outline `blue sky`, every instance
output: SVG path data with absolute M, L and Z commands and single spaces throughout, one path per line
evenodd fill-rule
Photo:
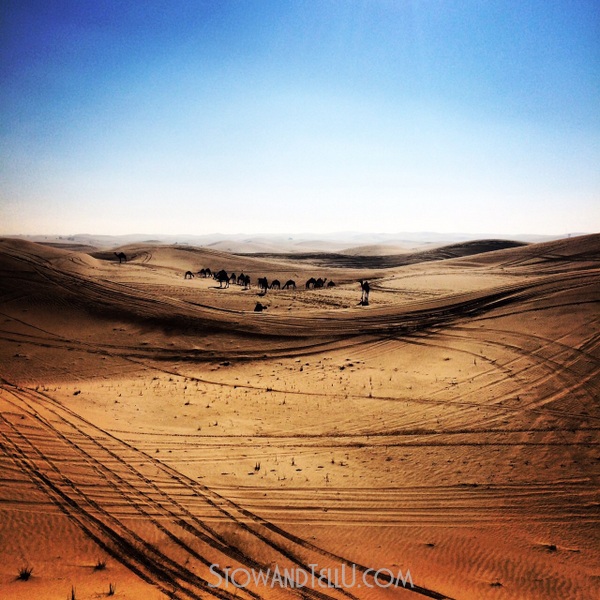
M 4 0 L 0 6 L 0 233 L 223 233 L 364 231 L 369 232 L 417 231 L 557 234 L 580 231 L 600 231 L 600 5 L 597 1 L 425 0 L 200 1 Z

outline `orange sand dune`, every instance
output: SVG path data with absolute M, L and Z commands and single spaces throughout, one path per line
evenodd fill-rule
M 0 460 L 2 483 L 0 487 L 0 597 L 18 600 L 37 598 L 100 598 L 113 589 L 115 598 L 325 598 L 586 599 L 600 597 L 600 406 L 600 235 L 489 251 L 487 242 L 466 258 L 452 249 L 418 263 L 373 269 L 357 255 L 349 268 L 287 256 L 259 257 L 234 255 L 212 249 L 138 244 L 121 248 L 130 260 L 120 265 L 112 252 L 87 252 L 14 240 L 0 240 Z M 298 282 L 296 290 L 220 289 L 214 279 L 183 279 L 184 272 L 209 267 Z M 335 287 L 307 291 L 302 283 L 312 276 L 336 281 Z M 361 277 L 371 281 L 370 306 L 359 306 Z M 262 314 L 252 311 L 257 300 L 269 307 Z M 27 581 L 17 576 L 27 565 L 33 569 Z M 240 589 L 225 578 L 232 571 Z M 277 577 L 286 570 L 294 582 Z

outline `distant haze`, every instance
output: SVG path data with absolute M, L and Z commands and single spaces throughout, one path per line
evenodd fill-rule
M 320 235 L 333 231 L 382 232 L 395 238 L 397 231 L 479 234 L 507 237 L 600 231 L 600 7 L 595 0 L 457 2 L 358 0 L 203 2 L 188 0 L 129 2 L 5 0 L 0 15 L 0 234 L 126 234 L 143 231 L 196 236 L 215 232 L 296 235 L 306 231 Z
M 227 252 L 240 253 L 256 253 L 349 252 L 356 254 L 395 254 L 449 244 L 478 240 L 493 239 L 495 235 L 483 233 L 468 234 L 463 233 L 407 232 L 390 233 L 344 232 L 334 232 L 321 234 L 302 233 L 298 234 L 223 234 L 185 235 L 147 234 L 105 235 L 82 234 L 62 235 L 21 235 L 13 236 L 47 244 L 55 244 L 63 247 L 77 249 L 78 247 L 113 248 L 131 244 L 144 245 L 176 244 L 206 247 Z M 549 241 L 564 236 L 549 236 L 526 234 L 513 234 L 503 239 L 526 243 Z

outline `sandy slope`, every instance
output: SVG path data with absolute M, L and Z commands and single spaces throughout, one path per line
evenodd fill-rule
M 120 266 L 111 252 L 76 252 L 15 240 L 0 240 L 0 467 L 0 598 L 65 598 L 75 586 L 77 598 L 100 598 L 116 583 L 116 598 L 215 597 L 586 599 L 600 596 L 599 298 L 600 236 L 583 237 L 370 271 L 357 262 L 345 269 L 300 260 L 238 256 L 214 250 L 138 244 L 123 248 L 131 260 Z M 331 290 L 270 290 L 265 297 L 237 286 L 222 290 L 210 279 L 183 280 L 183 272 L 208 267 L 301 282 L 312 276 L 336 280 Z M 226 586 L 214 566 L 243 570 L 327 568 L 338 589 L 313 581 L 301 591 L 270 585 Z M 415 587 L 385 588 L 387 573 L 410 572 Z M 373 285 L 370 307 L 356 306 L 360 295 L 356 279 L 368 276 Z M 16 579 L 20 567 L 34 567 L 30 581 Z M 377 587 L 367 568 L 386 569 Z M 257 299 L 270 306 L 265 313 L 252 312 Z

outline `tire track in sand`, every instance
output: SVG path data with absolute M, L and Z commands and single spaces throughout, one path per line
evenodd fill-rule
M 128 555 L 136 557 L 137 566 L 147 577 L 156 580 L 164 586 L 177 586 L 181 593 L 192 598 L 200 591 L 218 596 L 211 587 L 207 589 L 206 581 L 168 556 L 149 545 L 130 531 L 113 515 L 103 513 L 100 505 L 74 486 L 72 481 L 63 481 L 61 472 L 48 456 L 40 456 L 33 445 L 29 444 L 31 450 L 46 467 L 42 473 L 39 467 L 26 462 L 29 457 L 21 456 L 20 464 L 39 482 L 61 500 L 61 507 L 67 506 L 70 512 L 76 512 L 78 525 L 84 524 L 90 529 L 89 523 L 99 531 L 95 538 L 108 538 L 108 543 L 117 546 L 116 554 L 122 558 L 119 548 L 126 547 L 128 551 L 140 543 L 143 548 L 142 555 L 133 553 Z M 122 448 L 120 452 L 132 452 L 138 455 L 138 461 L 149 463 L 158 468 L 171 479 L 171 485 L 175 482 L 187 489 L 203 496 L 206 501 L 222 512 L 224 518 L 253 536 L 254 543 L 271 549 L 291 563 L 310 570 L 308 566 L 313 558 L 303 560 L 302 556 L 320 556 L 319 565 L 333 561 L 350 565 L 344 558 L 328 552 L 296 536 L 292 536 L 280 528 L 181 474 L 157 460 L 142 453 L 86 421 L 48 397 L 26 390 L 27 394 L 36 399 L 38 403 L 52 404 L 46 409 L 65 424 L 65 415 L 69 417 L 70 426 L 97 445 L 97 440 L 88 433 L 84 432 L 82 428 L 92 428 L 98 437 L 109 440 Z M 317 598 L 333 598 L 340 594 L 351 597 L 350 593 L 337 589 L 330 589 L 326 595 L 316 589 L 303 589 L 306 595 Z M 406 590 L 431 598 L 446 598 L 443 594 L 418 586 Z M 60 438 L 64 437 L 48 419 L 42 420 L 47 431 Z M 13 428 L 13 436 L 18 436 L 22 443 L 26 443 L 26 437 Z M 34 418 L 39 411 L 30 406 L 25 411 Z M 254 565 L 254 561 L 246 554 L 243 564 Z M 71 448 L 82 454 L 80 444 L 72 443 Z M 150 501 L 148 497 L 141 496 L 137 504 Z M 356 564 L 357 569 L 366 572 L 368 567 Z M 4 430 L 3 435 L 10 446 L 11 440 Z M 72 424 L 71 420 L 79 420 L 79 425 Z M 13 443 L 13 450 L 16 451 L 17 445 Z

